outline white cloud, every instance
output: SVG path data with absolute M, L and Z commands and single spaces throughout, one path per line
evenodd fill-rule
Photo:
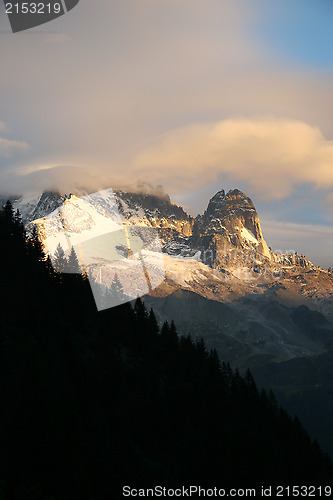
M 5 139 L 0 137 L 0 156 L 7 158 L 11 156 L 15 151 L 26 151 L 30 148 L 29 147 L 27 143 L 18 141 Z
M 136 155 L 133 161 L 133 171 L 140 175 L 163 183 L 174 191 L 186 188 L 194 189 L 201 185 L 216 181 L 221 174 L 234 183 L 241 182 L 246 184 L 251 192 L 259 199 L 282 199 L 288 196 L 298 183 L 309 183 L 317 188 L 333 189 L 333 142 L 326 140 L 319 128 L 298 120 L 265 116 L 251 119 L 240 117 L 213 123 L 197 124 L 173 130 L 156 138 L 151 144 Z

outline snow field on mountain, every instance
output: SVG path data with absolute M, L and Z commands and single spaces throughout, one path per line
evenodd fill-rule
M 259 245 L 259 243 L 258 241 L 250 230 L 244 227 L 242 227 L 241 232 L 241 237 L 249 242 Z

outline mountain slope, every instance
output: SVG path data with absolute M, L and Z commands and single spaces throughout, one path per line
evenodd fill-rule
M 304 255 L 292 254 L 277 254 L 269 249 L 263 237 L 257 212 L 251 199 L 236 189 L 225 193 L 222 189 L 210 200 L 206 212 L 194 219 L 187 215 L 182 208 L 171 203 L 170 198 L 161 190 L 150 193 L 136 193 L 106 190 L 99 192 L 103 194 L 85 197 L 87 209 L 85 217 L 92 219 L 88 227 L 93 231 L 110 226 L 110 221 L 125 225 L 151 228 L 157 232 L 165 255 L 164 262 L 166 281 L 153 293 L 159 296 L 165 296 L 180 288 L 193 291 L 207 298 L 225 302 L 232 302 L 246 296 L 255 297 L 270 297 L 284 305 L 298 306 L 303 304 L 324 314 L 333 319 L 333 274 L 314 265 Z M 35 220 L 42 233 L 46 222 L 43 218 L 65 203 L 66 207 L 77 204 L 78 198 L 74 195 L 61 195 L 57 193 L 48 192 L 32 198 L 23 198 L 16 200 L 14 206 L 21 211 L 26 224 Z M 82 237 L 89 238 L 88 232 Z
M 197 338 L 204 337 L 210 346 L 217 348 L 222 358 L 243 369 L 249 365 L 254 370 L 259 383 L 268 387 L 273 386 L 282 402 L 292 411 L 297 410 L 313 434 L 320 437 L 322 446 L 333 454 L 333 445 L 327 438 L 327 426 L 319 412 L 314 411 L 318 405 L 327 408 L 329 422 L 333 417 L 330 377 L 321 377 L 308 385 L 307 366 L 323 372 L 332 354 L 333 294 L 333 274 L 314 265 L 303 254 L 276 254 L 268 248 L 261 231 L 259 217 L 251 200 L 238 190 L 217 193 L 210 201 L 204 214 L 193 219 L 186 214 L 182 208 L 172 204 L 168 196 L 163 193 L 132 193 L 117 190 L 112 196 L 101 196 L 86 199 L 89 224 L 81 238 L 89 237 L 89 228 L 108 227 L 113 223 L 136 227 L 152 228 L 158 232 L 162 245 L 165 276 L 163 283 L 145 298 L 146 303 L 156 310 L 160 321 L 174 319 L 181 333 L 191 332 Z M 41 229 L 45 221 L 44 217 L 65 203 L 74 214 L 77 196 L 54 193 L 44 193 L 33 198 L 16 199 L 15 208 L 22 210 L 26 224 L 32 221 Z M 118 276 L 125 283 L 130 281 L 130 276 L 124 270 L 129 268 L 123 258 L 124 269 L 117 267 Z M 98 278 L 98 260 L 89 263 L 91 272 Z M 113 274 L 104 274 L 103 278 L 106 288 L 112 285 Z M 276 376 L 285 373 L 281 380 Z
M 233 302 L 221 302 L 214 300 L 210 300 L 190 291 L 179 290 L 162 299 L 157 297 L 145 297 L 145 303 L 155 311 L 161 323 L 168 319 L 173 318 L 181 333 L 186 334 L 190 333 L 197 339 L 203 337 L 209 346 L 217 349 L 222 359 L 245 371 L 248 366 L 255 366 L 272 361 L 279 362 L 289 359 L 318 355 L 324 353 L 333 348 L 333 324 L 318 312 L 312 311 L 305 306 L 295 308 L 287 307 L 267 297 L 255 298 L 245 297 Z

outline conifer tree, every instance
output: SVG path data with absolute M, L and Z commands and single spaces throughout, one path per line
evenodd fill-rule
M 164 321 L 164 322 L 161 329 L 161 337 L 162 339 L 167 341 L 169 339 L 170 329 L 169 323 L 166 321 Z
M 13 222 L 14 220 L 14 212 L 12 204 L 8 199 L 3 208 L 3 213 L 5 217 L 8 221 Z
M 75 251 L 72 245 L 71 250 L 68 259 L 68 271 L 71 273 L 76 274 L 80 274 L 81 272 L 81 267 Z
M 178 343 L 178 337 L 174 321 L 172 319 L 169 331 L 169 334 L 172 340 L 173 340 L 175 344 Z
M 152 308 L 151 308 L 148 319 L 148 325 L 149 331 L 152 335 L 156 336 L 159 332 L 159 328 L 154 311 Z
M 240 375 L 238 368 L 235 369 L 232 380 L 232 390 L 236 396 L 239 396 L 243 394 L 244 390 L 244 385 L 245 387 L 244 381 Z
M 38 229 L 36 225 L 33 226 L 32 234 L 27 243 L 27 247 L 29 255 L 31 258 L 31 263 L 30 261 L 31 266 L 40 268 L 40 262 L 45 261 L 46 258 L 43 250 L 43 246 L 39 236 Z
M 25 227 L 24 226 L 20 212 L 17 210 L 15 214 L 14 219 L 15 233 L 18 240 L 21 239 L 21 240 L 25 239 L 26 235 Z
M 223 377 L 224 385 L 225 383 L 225 388 L 229 391 L 231 388 L 233 376 L 233 372 L 229 362 L 227 363 L 226 364 L 223 360 L 222 364 L 221 371 Z
M 65 253 L 59 242 L 58 244 L 55 251 L 53 255 L 53 259 L 52 260 L 54 268 L 57 272 L 63 273 L 67 271 L 68 267 L 68 263 L 66 258 Z
M 216 375 L 221 373 L 221 364 L 220 359 L 218 355 L 217 350 L 214 348 L 210 350 L 209 359 L 209 363 L 211 372 L 216 376 Z
M 196 344 L 196 350 L 198 354 L 198 357 L 200 361 L 201 362 L 207 359 L 208 355 L 207 349 L 206 348 L 205 343 L 202 337 L 201 337 L 199 341 Z
M 8 200 L 0 212 L 1 233 L 0 256 L 0 265 L 2 266 L 5 273 L 20 273 L 20 267 L 25 261 L 26 248 L 25 241 L 25 232 L 21 222 L 19 213 L 15 216 L 11 202 Z
M 44 262 L 44 267 L 47 275 L 51 276 L 54 275 L 55 270 L 54 269 L 50 256 L 51 255 L 47 255 Z
M 279 411 L 279 406 L 276 398 L 271 388 L 268 395 L 268 404 L 273 414 L 278 415 Z
M 115 273 L 109 292 L 111 296 L 114 301 L 121 304 L 125 301 L 126 297 L 123 286 L 120 281 L 118 277 L 117 273 Z
M 10 203 L 9 199 L 3 207 L 0 214 L 1 218 L 2 233 L 1 236 L 3 241 L 9 243 L 10 242 L 13 237 L 15 232 L 14 215 L 13 208 L 11 202 Z
M 258 398 L 259 395 L 257 387 L 251 372 L 249 368 L 248 368 L 245 376 L 245 380 L 249 393 L 249 395 L 253 398 Z
M 140 297 L 138 297 L 135 302 L 134 307 L 134 311 L 135 315 L 138 319 L 138 321 L 142 323 L 146 320 L 147 316 L 146 308 L 145 308 L 143 303 Z

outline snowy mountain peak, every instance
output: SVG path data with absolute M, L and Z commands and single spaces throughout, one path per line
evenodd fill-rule
M 209 202 L 205 215 L 207 215 L 211 217 L 216 216 L 223 218 L 230 215 L 230 213 L 241 212 L 239 211 L 251 212 L 256 211 L 252 200 L 243 193 L 237 189 L 233 189 L 235 190 L 230 190 L 226 195 L 224 190 L 219 191 L 216 195 L 213 196 Z
M 14 208 L 20 210 L 27 225 L 31 222 L 39 228 L 40 234 L 50 253 L 55 252 L 59 241 L 67 256 L 71 248 L 81 247 L 86 271 L 106 290 L 110 288 L 116 272 L 128 296 L 134 288 L 137 294 L 152 294 L 150 289 L 161 283 L 152 293 L 162 298 L 177 290 L 185 290 L 224 303 L 260 297 L 269 297 L 287 304 L 305 304 L 332 316 L 332 274 L 315 266 L 302 255 L 294 254 L 278 254 L 269 250 L 262 234 L 259 218 L 252 200 L 236 188 L 228 192 L 221 190 L 212 197 L 204 214 L 193 219 L 179 206 L 173 204 L 167 195 L 154 192 L 149 193 L 106 190 L 90 194 L 64 194 L 49 191 L 13 199 Z M 149 284 L 143 271 L 139 286 L 133 285 L 134 270 L 141 270 L 142 262 L 149 273 Z M 159 238 L 150 238 L 154 232 Z M 141 252 L 140 259 L 134 257 Z M 61 206 L 62 214 L 57 216 Z
M 86 189 L 76 190 L 68 194 L 49 191 L 13 199 L 14 208 L 21 212 L 24 223 L 28 226 L 32 221 L 42 219 L 63 205 L 69 206 L 71 212 L 75 213 L 75 207 L 82 197 L 92 207 L 94 212 L 105 219 L 130 226 L 144 226 L 156 230 L 163 246 L 163 252 L 179 257 L 194 258 L 218 269 L 224 269 L 227 265 L 236 267 L 242 265 L 252 268 L 259 262 L 269 265 L 287 264 L 291 266 L 298 265 L 309 268 L 313 266 L 305 257 L 278 255 L 270 251 L 262 235 L 259 218 L 252 200 L 238 189 L 227 191 L 221 189 L 211 199 L 203 215 L 198 215 L 195 219 L 188 215 L 181 206 L 174 205 L 162 188 L 156 189 L 150 188 L 149 192 L 105 189 L 88 195 Z M 210 255 L 210 262 L 207 261 L 206 255 Z

